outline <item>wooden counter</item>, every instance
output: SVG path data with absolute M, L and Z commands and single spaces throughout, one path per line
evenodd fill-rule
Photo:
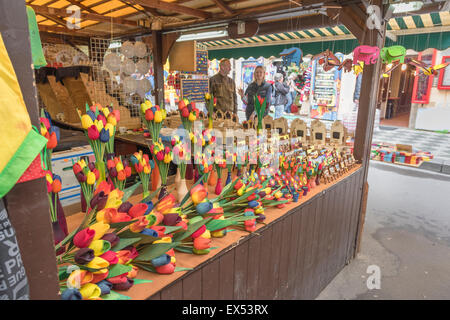
M 253 233 L 237 230 L 230 232 L 223 238 L 213 238 L 212 247 L 220 247 L 205 255 L 197 255 L 175 252 L 177 267 L 191 268 L 194 270 L 178 272 L 168 275 L 161 275 L 140 270 L 136 278 L 152 280 L 154 282 L 135 285 L 129 290 L 121 293 L 138 300 L 149 299 L 311 299 L 316 297 L 353 256 L 355 251 L 362 182 L 362 171 L 359 165 L 333 183 L 319 185 L 296 203 L 292 203 L 281 209 L 266 209 L 266 224 L 257 224 L 257 230 Z M 81 221 L 83 213 L 68 217 L 69 229 L 73 230 Z M 136 203 L 140 201 L 141 194 L 130 198 L 129 202 Z M 213 196 L 213 187 L 209 192 Z

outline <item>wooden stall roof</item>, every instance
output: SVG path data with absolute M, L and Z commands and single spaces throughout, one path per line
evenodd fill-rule
M 209 28 L 220 23 L 228 23 L 234 21 L 246 21 L 254 19 L 258 20 L 259 26 L 258 35 L 280 33 L 314 28 L 312 34 L 316 31 L 320 36 L 322 31 L 325 36 L 349 32 L 359 39 L 358 33 L 366 29 L 365 25 L 367 17 L 366 8 L 362 1 L 352 0 L 205 0 L 26 0 L 27 4 L 35 10 L 40 31 L 52 34 L 63 34 L 82 37 L 112 37 L 130 36 L 142 33 L 147 33 L 151 30 L 173 31 L 191 27 Z M 440 11 L 445 2 L 440 0 L 424 5 L 420 11 L 415 13 L 422 15 L 419 20 L 406 21 L 406 26 L 410 23 L 426 25 L 439 20 L 443 26 L 447 25 L 450 17 L 447 11 L 427 17 L 426 13 Z M 67 9 L 75 5 L 80 8 L 80 29 L 69 28 L 67 22 L 71 20 L 75 13 Z M 396 18 L 389 21 L 388 28 L 394 30 L 403 29 Z M 340 26 L 345 25 L 345 31 Z

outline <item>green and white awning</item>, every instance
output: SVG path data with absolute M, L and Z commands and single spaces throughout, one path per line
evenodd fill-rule
M 345 53 L 352 51 L 359 43 L 346 27 L 340 26 L 319 28 L 290 32 L 262 35 L 246 38 L 209 41 L 203 43 L 208 49 L 210 59 L 250 57 L 268 56 L 276 56 L 286 47 L 298 46 L 302 49 L 304 54 L 316 54 L 328 48 Z M 411 16 L 400 17 L 390 19 L 387 28 L 389 33 L 397 36 L 397 42 L 386 39 L 386 45 L 398 44 L 417 51 L 421 51 L 427 48 L 432 47 L 442 50 L 450 47 L 450 12 L 438 12 Z

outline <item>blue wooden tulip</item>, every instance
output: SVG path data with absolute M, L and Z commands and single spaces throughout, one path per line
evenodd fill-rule
M 96 282 L 97 286 L 101 289 L 101 295 L 104 295 L 109 294 L 113 286 L 113 284 L 106 280 L 103 280 L 97 283 Z
M 105 143 L 109 141 L 110 136 L 109 134 L 109 130 L 105 130 L 103 127 L 102 130 L 100 132 L 100 138 L 99 136 L 100 141 Z
M 158 235 L 157 231 L 156 231 L 152 229 L 151 229 L 146 228 L 141 231 L 142 235 L 143 234 L 157 238 L 158 236 Z
M 249 202 L 248 201 L 248 206 L 251 208 L 257 207 L 259 204 L 257 201 L 253 200 Z
M 145 213 L 143 214 L 146 215 L 148 214 L 153 210 L 154 206 L 154 205 L 152 201 L 147 201 L 149 202 L 144 202 L 146 203 L 148 207 Z
M 213 208 L 213 204 L 211 202 L 207 201 L 206 202 L 202 202 L 198 204 L 197 203 L 196 209 L 197 213 L 201 215 L 203 215 L 210 211 Z
M 160 256 L 151 260 L 151 264 L 152 263 L 154 267 L 159 267 L 167 264 L 170 263 L 171 259 L 171 258 L 168 254 L 164 254 Z
M 225 185 L 229 185 L 227 184 L 231 183 L 231 172 L 228 172 L 227 178 L 225 184 Z
M 69 288 L 62 292 L 61 297 L 62 300 L 82 300 L 82 296 L 78 289 L 73 288 Z
M 89 115 L 93 122 L 94 121 L 97 119 L 97 118 L 95 114 L 95 113 L 90 110 L 88 112 L 87 110 L 87 115 Z

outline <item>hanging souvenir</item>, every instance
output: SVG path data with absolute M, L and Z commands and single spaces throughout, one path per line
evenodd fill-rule
M 421 61 L 414 59 L 412 59 L 407 63 L 415 67 L 426 75 L 429 76 L 438 74 L 438 70 L 442 69 L 447 67 L 450 63 L 444 63 L 437 65 L 432 66 L 428 65 Z
M 323 66 L 322 67 L 325 72 L 329 71 L 336 66 L 339 66 L 341 63 L 339 59 L 328 49 L 312 57 L 311 61 L 318 59 L 318 63 Z
M 402 46 L 397 45 L 395 46 L 385 47 L 381 49 L 380 56 L 382 60 L 383 63 L 391 63 L 395 61 L 399 61 L 400 63 L 404 63 L 404 61 L 406 53 L 406 49 Z
M 359 63 L 360 61 L 364 62 L 365 65 L 375 64 L 380 54 L 380 50 L 377 46 L 373 46 L 362 45 L 357 47 L 353 50 L 353 64 L 355 65 Z

